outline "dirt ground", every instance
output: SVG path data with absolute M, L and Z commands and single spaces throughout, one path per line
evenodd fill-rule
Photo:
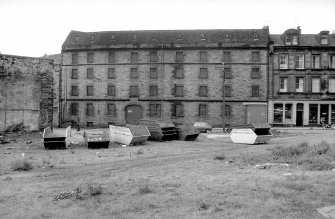
M 143 145 L 124 147 L 112 143 L 108 149 L 91 150 L 84 147 L 80 138 L 83 130 L 79 133 L 73 132 L 73 145 L 68 150 L 44 150 L 41 134 L 17 136 L 13 134 L 8 138 L 17 140 L 7 144 L 0 144 L 0 218 L 326 218 L 317 212 L 317 208 L 335 205 L 335 171 L 305 171 L 295 167 L 276 167 L 264 170 L 254 168 L 254 166 L 236 163 L 228 158 L 248 154 L 266 154 L 270 149 L 279 145 L 291 145 L 306 141 L 310 144 L 315 144 L 323 140 L 335 145 L 335 130 L 307 129 L 282 129 L 280 135 L 272 139 L 266 144 L 255 145 L 233 144 L 228 137 L 212 136 L 208 134 L 201 134 L 196 141 L 190 142 L 178 141 L 156 142 L 148 142 Z M 23 157 L 34 165 L 34 169 L 30 171 L 11 171 L 11 164 Z M 89 185 L 100 186 L 102 194 L 79 197 L 73 192 L 81 188 L 85 189 Z M 63 193 L 72 193 L 71 198 L 55 199 L 56 196 Z M 213 159 L 219 155 L 226 156 L 225 160 Z M 284 173 L 292 173 L 295 177 L 288 178 Z

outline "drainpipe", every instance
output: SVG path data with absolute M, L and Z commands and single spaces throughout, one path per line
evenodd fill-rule
M 162 54 L 162 76 L 161 81 L 162 87 L 161 102 L 161 120 L 163 120 L 163 112 L 164 96 L 164 46 L 162 42 L 161 46 Z
M 59 76 L 58 81 L 59 79 L 59 84 L 58 101 L 59 101 L 58 104 L 58 112 L 59 110 L 58 116 L 58 120 L 59 122 L 58 127 L 61 128 L 62 120 L 62 99 L 61 101 L 62 95 L 62 77 L 63 61 L 63 53 L 61 53 L 61 59 L 59 67 L 60 68 L 59 71 Z

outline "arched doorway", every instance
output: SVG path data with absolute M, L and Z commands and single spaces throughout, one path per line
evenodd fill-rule
M 125 108 L 125 116 L 126 124 L 136 124 L 142 117 L 142 107 L 138 105 L 130 105 Z

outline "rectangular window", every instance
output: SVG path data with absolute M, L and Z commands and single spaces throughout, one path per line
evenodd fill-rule
M 208 86 L 199 86 L 199 97 L 207 97 L 208 95 Z
M 208 55 L 207 51 L 200 51 L 200 62 L 208 62 Z
M 295 68 L 298 69 L 304 69 L 304 55 L 300 54 L 299 55 L 295 55 Z
M 286 37 L 286 45 L 291 45 L 292 43 L 292 39 L 290 34 L 287 34 Z
M 111 103 L 108 103 L 107 106 L 107 115 L 110 116 L 116 116 L 116 105 Z
M 280 69 L 288 69 L 288 54 L 281 54 L 280 57 L 280 61 L 279 59 L 280 63 Z
M 150 68 L 150 78 L 153 79 L 157 79 L 158 77 L 158 73 L 157 68 Z
M 132 79 L 137 79 L 139 77 L 138 73 L 137 68 L 131 68 L 131 72 L 130 77 Z
M 158 95 L 158 86 L 156 85 L 150 85 L 149 88 L 149 95 L 153 97 L 159 96 Z
M 138 61 L 138 53 L 136 52 L 131 52 L 131 63 L 137 63 Z
M 93 68 L 87 68 L 87 79 L 93 79 L 94 75 L 93 77 Z
M 199 104 L 199 115 L 200 117 L 204 117 L 208 116 L 208 106 L 205 104 Z
M 328 88 L 329 92 L 330 93 L 335 93 L 335 79 L 334 78 L 330 78 L 332 79 L 329 79 L 328 85 L 329 89 Z
M 276 104 L 278 103 L 274 104 L 274 123 L 283 123 L 283 104 Z
M 223 62 L 226 62 L 224 63 L 229 62 L 227 63 L 231 62 L 232 58 L 231 60 L 231 52 L 229 51 L 223 51 Z
M 108 85 L 107 91 L 107 95 L 110 96 L 116 96 L 116 89 L 115 85 Z
M 318 112 L 318 104 L 310 104 L 309 107 L 309 124 L 317 124 Z
M 176 62 L 183 62 L 184 60 L 184 53 L 181 51 L 177 51 L 176 54 Z
M 87 96 L 93 96 L 94 94 L 93 89 L 93 85 L 89 85 L 88 87 L 87 85 Z
M 177 117 L 183 117 L 184 115 L 184 108 L 182 103 L 174 103 L 172 106 L 172 116 Z
M 116 59 L 115 52 L 109 52 L 108 61 L 110 63 L 115 63 L 116 61 Z
M 158 60 L 157 52 L 156 51 L 152 51 L 151 53 L 150 51 L 150 62 L 157 62 Z
M 253 51 L 252 54 L 252 62 L 260 62 L 260 52 L 258 51 Z
M 327 45 L 328 43 L 328 36 L 326 35 L 321 35 L 321 44 L 323 45 Z
M 225 91 L 224 89 L 225 95 L 225 97 L 231 97 L 232 95 L 232 90 L 231 85 L 225 85 Z
M 298 45 L 298 35 L 294 34 L 292 36 L 292 45 Z
M 319 93 L 320 91 L 320 78 L 312 78 L 312 92 L 315 93 Z
M 78 69 L 72 69 L 71 75 L 71 79 L 78 79 Z
M 335 55 L 331 55 L 329 59 L 330 63 L 329 61 L 329 66 L 332 70 L 333 69 L 335 68 Z
M 224 70 L 224 75 L 225 79 L 231 79 L 232 78 L 232 74 L 231 67 L 225 67 Z
M 130 86 L 130 97 L 138 97 L 139 95 L 139 93 L 138 86 L 136 85 L 132 86 Z
M 152 117 L 160 117 L 161 115 L 161 104 L 149 104 L 149 116 Z
M 225 117 L 231 117 L 232 115 L 231 105 L 225 105 Z M 223 109 L 222 105 L 221 107 L 221 115 L 220 115 L 222 118 Z
M 78 86 L 71 86 L 71 96 L 78 96 L 79 94 L 78 90 Z
M 94 108 L 93 103 L 87 103 L 86 114 L 88 116 L 93 116 L 94 114 Z
M 78 64 L 78 53 L 72 53 L 72 64 Z
M 278 91 L 283 92 L 288 92 L 288 78 L 284 77 L 286 78 L 280 78 L 280 90 Z
M 87 55 L 87 63 L 94 63 L 94 53 L 92 52 L 88 52 Z
M 296 77 L 296 90 L 294 91 L 299 92 L 304 92 L 304 78 L 302 77 Z
M 312 68 L 315 69 L 320 69 L 320 55 L 312 55 Z
M 292 104 L 285 104 L 285 120 L 291 120 L 292 118 Z
M 78 114 L 78 112 L 79 104 L 74 102 L 75 103 L 71 103 L 70 107 L 70 111 L 72 116 L 77 116 Z
M 208 69 L 206 68 L 200 68 L 200 72 L 199 77 L 201 79 L 207 79 L 208 77 Z
M 184 78 L 184 73 L 183 68 L 175 68 L 175 78 L 182 79 Z
M 252 97 L 259 97 L 260 95 L 259 90 L 259 86 L 252 86 Z
M 116 68 L 108 68 L 108 79 L 115 79 L 116 78 L 115 69 Z
M 182 85 L 175 85 L 174 90 L 175 91 L 174 94 L 175 97 L 183 97 L 184 95 L 184 86 Z
M 260 67 L 252 67 L 252 71 L 251 75 L 252 79 L 259 79 L 260 77 Z

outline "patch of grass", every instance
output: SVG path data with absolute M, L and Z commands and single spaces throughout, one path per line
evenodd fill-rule
M 144 194 L 153 193 L 153 190 L 149 187 L 149 183 L 147 182 L 145 183 L 140 185 L 139 192 L 140 194 Z
M 286 147 L 278 146 L 274 148 L 272 152 L 272 156 L 276 158 L 276 157 L 281 158 L 290 158 L 295 157 L 307 152 L 308 148 L 308 146 L 307 142 L 302 142 L 297 145 L 288 147 Z
M 143 148 L 139 148 L 136 152 L 137 155 L 144 154 L 144 152 Z
M 10 166 L 12 170 L 17 171 L 29 171 L 33 169 L 33 165 L 32 162 L 25 159 L 20 159 L 12 161 Z

